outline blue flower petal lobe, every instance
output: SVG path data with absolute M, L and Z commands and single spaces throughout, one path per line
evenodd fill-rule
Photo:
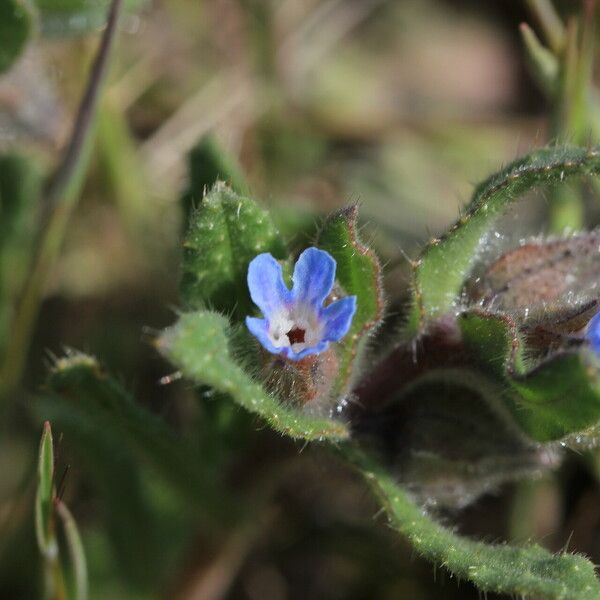
M 331 341 L 338 341 L 348 333 L 356 310 L 356 296 L 349 296 L 336 301 L 325 308 L 322 312 L 322 317 L 324 321 L 324 339 Z
M 268 253 L 260 254 L 251 261 L 248 271 L 248 284 L 252 300 L 262 311 L 264 318 L 246 317 L 246 326 L 267 351 L 295 361 L 326 351 L 330 342 L 339 341 L 349 330 L 356 308 L 356 296 L 341 299 L 326 307 L 322 305 L 333 288 L 337 262 L 326 252 L 313 247 L 305 250 L 299 257 L 294 270 L 292 291 L 285 285 L 280 264 Z
M 312 247 L 303 251 L 294 267 L 292 297 L 297 302 L 307 304 L 315 308 L 320 308 L 333 287 L 335 277 L 336 263 L 328 252 Z
M 283 278 L 281 266 L 270 253 L 263 253 L 255 257 L 249 264 L 247 279 L 251 297 L 253 301 L 260 309 L 265 317 L 284 308 L 291 302 L 291 294 L 284 282 Z
M 268 332 L 268 321 L 265 319 L 250 317 L 246 317 L 246 325 L 250 331 L 269 352 L 274 353 L 280 353 L 284 348 L 277 348 L 273 343 Z
M 328 341 L 323 340 L 314 346 L 306 348 L 296 353 L 290 348 L 291 352 L 286 356 L 292 360 L 300 360 L 310 355 L 318 354 L 326 350 L 329 345 Z

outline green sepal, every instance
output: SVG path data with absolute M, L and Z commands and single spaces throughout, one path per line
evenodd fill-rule
M 583 556 L 565 553 L 553 554 L 535 544 L 517 547 L 505 544 L 489 544 L 461 537 L 448 528 L 437 523 L 419 507 L 411 501 L 408 495 L 378 463 L 358 449 L 344 445 L 339 452 L 361 472 L 381 502 L 388 516 L 391 527 L 406 536 L 417 552 L 437 566 L 442 566 L 458 579 L 471 581 L 483 592 L 494 592 L 526 597 L 534 596 L 557 600 L 586 600 L 600 597 L 600 583 L 596 577 L 593 564 Z
M 526 368 L 524 364 L 525 360 L 522 350 L 522 339 L 514 321 L 510 316 L 497 313 L 490 313 L 477 309 L 462 312 L 459 316 L 459 324 L 463 340 L 467 349 L 480 367 L 496 378 L 503 379 L 506 375 L 509 369 L 508 365 L 511 364 L 510 370 L 514 372 L 524 372 Z
M 31 34 L 34 23 L 34 16 L 28 4 L 25 0 L 0 0 L 0 38 L 1 42 L 0 47 L 0 73 L 4 72 L 9 69 L 22 52 Z
M 502 397 L 519 425 L 531 439 L 541 442 L 559 440 L 573 433 L 587 429 L 600 421 L 600 373 L 595 356 L 586 347 L 557 351 L 534 366 L 527 363 L 524 343 L 514 321 L 508 316 L 474 310 L 461 314 L 460 323 L 463 339 L 473 358 L 499 380 L 509 384 Z
M 184 375 L 196 383 L 209 386 L 220 392 L 228 395 L 239 405 L 267 421 L 272 428 L 295 439 L 314 440 L 339 440 L 348 437 L 348 431 L 344 423 L 328 419 L 313 417 L 281 404 L 275 397 L 269 394 L 243 370 L 232 355 L 231 328 L 226 318 L 216 313 L 202 311 L 181 315 L 177 323 L 163 332 L 157 341 L 157 347 Z
M 287 250 L 267 211 L 263 210 L 252 200 L 238 195 L 223 183 L 217 183 L 203 199 L 190 217 L 189 228 L 184 241 L 183 273 L 180 290 L 183 299 L 188 308 L 202 308 L 206 307 L 227 313 L 239 320 L 257 311 L 250 298 L 247 282 L 248 265 L 253 258 L 261 253 L 268 252 L 278 259 L 287 258 Z
M 381 274 L 381 266 L 375 252 L 362 243 L 358 235 L 358 207 L 355 203 L 334 213 L 326 220 L 318 238 L 318 246 L 331 254 L 336 261 L 336 278 L 345 295 L 355 295 L 357 299 L 357 308 L 349 332 L 336 346 L 339 363 L 339 373 L 336 385 L 337 393 L 344 393 L 350 386 L 356 373 L 356 366 L 364 353 L 369 334 L 381 323 L 385 304 Z
M 473 266 L 480 243 L 495 221 L 516 199 L 537 186 L 560 183 L 575 176 L 600 173 L 600 150 L 596 148 L 557 147 L 539 150 L 515 161 L 498 173 L 491 176 L 477 187 L 464 215 L 441 238 L 430 241 L 413 267 L 414 304 L 407 327 L 407 333 L 413 335 L 421 331 L 428 321 L 452 311 L 456 306 L 466 277 Z
M 530 371 L 522 374 L 516 373 L 511 378 L 512 385 L 519 394 L 519 405 L 528 410 L 518 411 L 521 424 L 532 438 L 541 441 L 559 440 L 571 434 L 587 429 L 600 421 L 600 370 L 595 357 L 587 348 L 576 351 L 566 351 L 555 354 Z

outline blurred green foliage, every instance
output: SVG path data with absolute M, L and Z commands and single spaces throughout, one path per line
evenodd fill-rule
M 597 361 L 581 338 L 581 329 L 596 310 L 594 233 L 557 241 L 539 235 L 547 229 L 595 228 L 600 219 L 597 201 L 596 162 L 597 99 L 593 81 L 595 8 L 532 2 L 502 8 L 439 0 L 392 2 L 247 2 L 125 1 L 108 78 L 89 74 L 111 2 L 6 0 L 0 7 L 0 275 L 0 350 L 2 354 L 0 464 L 0 597 L 121 599 L 476 598 L 481 593 L 588 599 L 600 596 L 592 563 L 600 561 L 597 451 Z M 336 295 L 357 294 L 359 308 L 350 335 L 306 371 L 265 355 L 241 324 L 254 311 L 245 282 L 247 264 L 258 252 L 273 252 L 288 273 L 297 253 L 310 244 L 325 248 L 337 259 Z M 520 273 L 505 275 L 502 266 L 532 233 L 538 251 L 521 256 Z M 534 296 L 565 274 L 571 286 L 548 299 Z M 499 171 L 475 188 L 471 203 L 458 210 L 471 188 L 491 171 Z M 527 287 L 528 274 L 541 268 L 548 276 Z M 88 124 L 75 120 L 77 108 L 91 108 Z M 490 284 L 495 299 L 476 296 L 477 287 Z M 75 170 L 63 169 L 71 146 L 75 151 Z M 376 518 L 382 505 L 394 532 Z M 34 456 L 42 421 L 43 429 L 40 458 Z M 80 102 L 84 89 L 92 89 L 92 102 Z M 60 225 L 44 243 L 52 222 Z

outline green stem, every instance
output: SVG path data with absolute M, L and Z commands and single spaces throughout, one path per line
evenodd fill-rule
M 578 20 L 572 18 L 567 25 L 565 45 L 561 59 L 561 70 L 558 93 L 552 119 L 550 135 L 552 139 L 560 141 L 568 140 L 579 145 L 589 144 L 592 133 L 592 106 L 590 89 L 591 85 L 595 28 L 593 23 L 594 1 L 585 3 L 583 16 Z M 566 230 L 580 229 L 584 222 L 584 206 L 581 186 L 563 186 L 550 192 L 550 227 L 553 232 L 561 234 Z
M 87 87 L 81 102 L 71 138 L 63 159 L 50 182 L 43 197 L 44 211 L 34 263 L 27 281 L 12 325 L 10 338 L 0 372 L 0 395 L 4 396 L 12 391 L 20 382 L 29 347 L 31 337 L 47 280 L 60 251 L 70 217 L 76 205 L 89 161 L 93 137 L 93 128 L 101 88 L 106 76 L 110 54 L 114 41 L 122 0 L 113 0 L 110 7 L 106 27 L 94 62 L 91 69 Z

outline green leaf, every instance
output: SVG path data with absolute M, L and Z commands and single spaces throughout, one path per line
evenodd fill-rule
M 328 217 L 319 235 L 318 242 L 319 247 L 329 252 L 337 262 L 336 278 L 346 295 L 357 295 L 357 309 L 349 332 L 337 346 L 339 362 L 339 374 L 337 384 L 338 392 L 346 391 L 352 382 L 352 376 L 356 373 L 355 364 L 364 353 L 368 336 L 379 324 L 383 318 L 384 302 L 381 274 L 381 267 L 378 259 L 374 252 L 362 243 L 358 235 L 358 205 L 350 205 Z
M 0 73 L 8 70 L 24 49 L 33 27 L 33 15 L 25 0 L 0 0 L 0 15 L 2 15 L 0 22 Z
M 202 509 L 213 519 L 224 512 L 232 512 L 233 508 L 222 501 L 218 482 L 210 477 L 200 461 L 193 460 L 196 451 L 186 439 L 179 436 L 161 419 L 135 403 L 131 397 L 118 382 L 103 372 L 95 358 L 81 353 L 73 353 L 56 361 L 47 381 L 47 393 L 51 396 L 55 394 L 82 408 L 96 427 L 106 428 L 133 452 L 150 463 L 158 473 L 185 497 L 194 502 L 198 510 Z
M 206 306 L 222 312 L 230 313 L 240 320 L 256 311 L 250 297 L 246 279 L 249 262 L 257 255 L 269 251 L 275 258 L 282 259 L 287 257 L 285 246 L 268 213 L 251 200 L 238 195 L 222 183 L 217 183 L 191 215 L 189 228 L 184 242 L 183 275 L 181 285 L 181 294 L 185 303 L 192 308 L 202 308 Z
M 36 534 L 39 548 L 43 555 L 53 557 L 57 554 L 58 549 L 54 535 L 53 510 L 54 492 L 54 459 L 52 433 L 50 423 L 46 420 L 40 443 L 38 466 L 38 484 L 36 496 L 35 507 Z
M 530 371 L 522 374 L 516 373 L 511 379 L 512 386 L 519 392 L 519 406 L 528 410 L 518 411 L 520 423 L 532 438 L 541 441 L 549 441 L 562 439 L 569 434 L 581 431 L 600 422 L 600 373 L 596 359 L 589 350 L 557 353 Z
M 441 316 L 455 309 L 465 279 L 477 257 L 477 251 L 482 240 L 492 227 L 495 219 L 507 209 L 516 199 L 537 186 L 558 184 L 575 176 L 600 173 L 600 151 L 596 148 L 587 149 L 570 147 L 559 147 L 539 150 L 513 162 L 501 171 L 489 178 L 477 187 L 465 213 L 445 235 L 429 242 L 414 265 L 414 304 L 407 333 L 415 334 L 421 331 L 428 320 Z
M 391 526 L 409 539 L 416 551 L 436 565 L 442 566 L 457 578 L 472 581 L 481 591 L 510 594 L 520 596 L 537 596 L 554 600 L 586 600 L 600 597 L 600 583 L 595 576 L 594 565 L 582 556 L 565 553 L 553 554 L 535 544 L 519 547 L 497 544 L 488 544 L 459 536 L 449 529 L 435 522 L 419 507 L 412 502 L 407 494 L 382 467 L 359 450 L 345 446 L 340 450 L 344 457 L 360 470 L 386 510 Z
M 497 315 L 474 310 L 462 314 L 460 320 L 463 339 L 473 358 L 499 380 L 509 384 L 502 397 L 516 420 L 529 437 L 538 441 L 553 441 L 595 425 L 600 419 L 600 372 L 596 358 L 585 346 L 577 350 L 559 350 L 533 367 L 527 364 L 523 341 L 514 322 L 507 315 Z
M 407 386 L 408 390 L 387 402 L 384 407 L 366 406 L 355 409 L 352 420 L 353 438 L 362 446 L 378 454 L 381 463 L 389 469 L 396 481 L 410 491 L 412 498 L 422 505 L 457 509 L 469 505 L 481 495 L 507 481 L 533 476 L 554 465 L 552 451 L 528 440 L 501 400 L 502 389 L 471 370 L 462 368 L 445 368 L 429 372 Z
M 262 417 L 276 430 L 293 438 L 309 440 L 342 439 L 349 435 L 345 424 L 331 420 L 312 417 L 280 404 L 276 398 L 270 395 L 239 366 L 232 355 L 229 324 L 226 318 L 218 314 L 209 312 L 197 312 L 182 315 L 177 323 L 164 331 L 157 341 L 157 345 L 160 351 L 189 378 L 196 383 L 210 386 L 218 391 L 229 395 L 234 401 L 247 410 Z

